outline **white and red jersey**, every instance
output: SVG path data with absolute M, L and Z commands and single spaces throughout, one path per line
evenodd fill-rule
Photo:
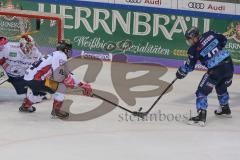
M 42 58 L 38 61 L 33 64 L 26 72 L 24 79 L 28 81 L 35 80 L 44 80 L 45 78 L 50 76 L 53 77 L 54 73 L 57 72 L 55 75 L 58 75 L 59 73 L 59 76 L 64 77 L 59 81 L 63 81 L 65 78 L 65 74 L 63 74 L 60 72 L 60 68 L 67 62 L 67 57 L 65 53 L 61 51 L 56 51 Z
M 31 65 L 36 61 L 38 61 L 42 56 L 41 52 L 39 51 L 37 47 L 34 46 L 31 55 L 27 55 L 23 53 L 18 42 L 8 42 L 0 52 L 0 65 L 2 65 L 9 77 L 23 77 L 25 74 L 25 72 L 29 67 Z

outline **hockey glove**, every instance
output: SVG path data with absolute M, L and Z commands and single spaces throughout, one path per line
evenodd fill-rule
M 64 85 L 68 88 L 75 89 L 73 88 L 77 85 L 74 84 L 76 84 L 74 79 L 72 75 L 69 74 L 67 78 L 63 81 Z
M 93 91 L 91 85 L 87 83 L 81 83 L 83 82 L 79 83 L 79 88 L 80 86 L 83 90 L 83 95 L 87 96 L 92 97 Z
M 187 75 L 187 73 L 183 71 L 182 67 L 180 67 L 176 73 L 176 77 L 179 79 L 182 79 L 186 77 Z
M 90 84 L 86 83 L 79 82 L 79 81 L 70 74 L 68 76 L 63 82 L 64 83 L 66 87 L 73 89 L 76 87 L 79 87 L 83 89 L 83 95 L 88 96 L 92 96 L 93 92 L 92 94 L 92 89 Z

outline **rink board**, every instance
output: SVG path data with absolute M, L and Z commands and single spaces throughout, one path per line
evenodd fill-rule
M 184 32 L 190 27 L 194 25 L 199 27 L 202 33 L 211 29 L 224 34 L 228 37 L 229 41 L 226 47 L 231 53 L 236 66 L 236 73 L 239 73 L 240 55 L 240 26 L 239 19 L 240 16 L 212 14 L 201 12 L 196 12 L 170 9 L 122 5 L 81 1 L 63 2 L 63 5 L 55 4 L 51 2 L 53 4 L 46 3 L 50 1 L 42 1 L 40 0 L 35 2 L 23 1 L 20 3 L 24 9 L 35 10 L 39 11 L 63 13 L 66 15 L 64 28 L 65 38 L 72 40 L 74 48 L 78 51 L 74 55 L 79 55 L 82 50 L 92 52 L 95 54 L 110 54 L 114 55 L 121 54 L 127 55 L 131 61 L 138 62 L 142 62 L 146 61 L 155 64 L 163 64 L 172 67 L 178 67 L 186 59 L 188 47 L 184 39 Z M 38 45 L 47 47 L 48 41 L 41 40 Z M 198 64 L 197 68 L 202 69 L 203 67 Z

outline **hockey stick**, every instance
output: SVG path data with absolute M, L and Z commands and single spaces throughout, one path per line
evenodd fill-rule
M 9 37 L 7 38 L 11 40 L 15 40 L 19 39 L 24 35 L 31 35 L 35 34 L 39 32 L 41 28 L 41 21 L 42 20 L 38 19 L 36 21 L 36 29 L 32 31 L 26 32 L 22 34 L 13 36 L 11 37 Z
M 89 96 L 91 97 L 95 97 L 107 102 L 110 104 L 111 104 L 127 112 L 131 114 L 134 114 L 134 111 L 132 111 L 120 105 L 116 104 L 116 103 L 109 100 L 105 98 L 103 98 L 103 97 L 98 95 L 94 93 L 93 93 Z M 83 90 L 83 88 L 82 88 L 78 86 L 77 88 L 79 88 L 82 92 Z M 141 118 L 143 118 L 137 115 L 133 115 Z M 139 112 L 142 110 L 137 111 Z
M 92 96 L 98 98 L 111 104 L 121 109 L 130 113 L 135 116 L 142 118 L 143 118 L 149 114 L 150 112 L 155 106 L 162 97 L 170 88 L 177 80 L 177 78 L 175 78 L 158 98 L 149 109 L 145 112 L 141 112 L 142 108 L 142 107 L 137 111 L 132 111 L 113 102 L 102 97 L 98 95 L 93 93 Z
M 163 92 L 157 99 L 149 109 L 145 112 L 139 112 L 143 109 L 141 107 L 138 112 L 134 112 L 132 113 L 135 117 L 136 116 L 143 118 L 149 114 L 151 110 L 152 110 L 162 97 L 164 94 L 165 96 L 165 94 L 170 88 L 177 80 L 177 78 L 175 78 Z
M 130 110 L 115 103 L 100 96 L 93 93 L 92 96 L 93 96 L 107 102 L 119 108 L 132 114 L 135 116 L 142 118 L 145 118 L 143 117 L 142 117 L 136 114 L 133 113 L 136 113 Z M 137 113 L 141 111 L 141 107 L 140 109 Z
M 40 32 L 38 30 L 34 30 L 34 31 L 27 32 L 23 34 L 10 37 L 8 39 L 12 40 L 16 40 L 19 39 L 24 35 L 30 35 Z
M 0 64 L 0 85 L 7 81 L 9 77 L 8 76 L 2 66 Z

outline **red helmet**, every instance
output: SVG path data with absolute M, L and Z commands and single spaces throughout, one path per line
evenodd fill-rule
M 5 45 L 8 43 L 8 39 L 5 37 L 1 37 L 0 35 L 0 51 L 2 51 L 3 50 Z
M 5 37 L 1 37 L 0 35 L 0 47 L 6 45 L 8 43 L 8 39 Z
M 20 42 L 19 40 L 21 50 L 25 53 L 23 54 L 30 55 L 32 54 L 32 50 L 35 44 L 34 39 L 29 35 L 23 35 L 20 40 Z

